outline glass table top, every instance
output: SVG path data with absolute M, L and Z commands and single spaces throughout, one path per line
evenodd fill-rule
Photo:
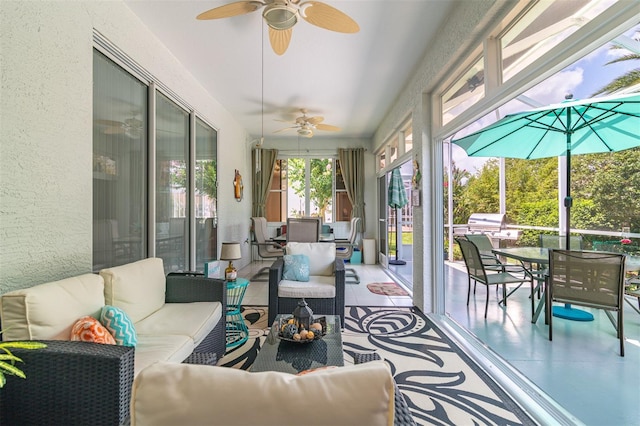
M 327 366 L 344 366 L 344 360 L 340 320 L 339 316 L 325 315 L 327 330 L 325 336 L 321 339 L 306 343 L 298 343 L 282 340 L 278 336 L 277 325 L 272 327 L 254 362 L 250 368 L 251 372 L 270 371 L 276 371 L 287 372 L 295 374 L 305 370 Z M 292 316 L 289 314 L 276 316 L 274 324 L 279 324 L 280 318 Z

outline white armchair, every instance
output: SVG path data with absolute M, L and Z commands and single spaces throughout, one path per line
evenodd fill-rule
M 315 314 L 336 315 L 340 316 L 342 326 L 344 326 L 345 294 L 345 270 L 343 260 L 336 257 L 336 243 L 297 243 L 289 242 L 286 247 L 286 254 L 293 255 L 299 254 L 307 256 L 309 261 L 309 281 L 297 281 L 284 279 L 284 259 L 279 259 L 274 262 L 269 271 L 269 304 L 268 315 L 269 324 L 273 323 L 277 314 L 291 314 L 296 307 L 299 300 L 303 297 Z

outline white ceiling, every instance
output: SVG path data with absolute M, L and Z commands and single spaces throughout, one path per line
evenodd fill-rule
M 295 139 L 298 135 L 292 130 L 274 135 L 274 131 L 290 125 L 275 120 L 291 120 L 300 115 L 299 108 L 307 108 L 309 116 L 324 115 L 324 123 L 341 127 L 339 132 L 316 131 L 315 137 L 370 138 L 422 58 L 428 46 L 456 2 L 451 0 L 324 0 L 351 17 L 360 25 L 360 32 L 353 34 L 338 33 L 323 29 L 301 20 L 294 26 L 292 40 L 285 54 L 279 57 L 272 51 L 261 15 L 263 8 L 245 15 L 216 20 L 200 21 L 194 18 L 202 12 L 234 0 L 154 1 L 125 0 L 126 4 L 196 78 L 210 94 L 224 106 L 254 138 L 262 134 L 261 105 L 262 93 L 261 78 L 264 67 L 264 139 L 287 136 Z M 264 31 L 264 65 L 261 60 Z

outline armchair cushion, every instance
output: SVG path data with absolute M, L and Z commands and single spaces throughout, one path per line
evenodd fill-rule
M 100 274 L 104 279 L 104 294 L 105 304 L 118 307 L 125 311 L 133 322 L 137 323 L 162 307 L 165 302 L 165 293 L 166 287 L 165 276 L 162 259 L 158 258 L 150 258 L 116 267 L 101 270 Z
M 80 318 L 84 316 L 91 316 L 98 319 L 104 300 L 104 286 L 102 277 L 93 274 L 82 275 L 6 293 L 1 297 L 0 310 L 3 331 L 2 340 L 69 340 L 73 324 Z
M 294 298 L 298 299 L 303 298 L 334 298 L 336 294 L 335 277 L 315 276 L 310 282 L 302 282 L 282 279 L 278 286 L 278 297 L 285 298 Z
M 295 281 L 309 282 L 309 257 L 305 255 L 300 254 L 296 255 L 283 255 L 284 262 L 283 279 Z
M 334 273 L 334 264 L 336 257 L 336 247 L 335 243 L 303 243 L 289 242 L 286 246 L 286 253 L 292 255 L 306 255 L 309 259 L 309 272 L 311 276 L 332 276 Z

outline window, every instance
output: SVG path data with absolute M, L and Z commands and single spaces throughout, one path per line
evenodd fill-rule
M 506 81 L 531 64 L 552 48 L 560 43 L 613 4 L 615 0 L 566 1 L 556 0 L 539 2 L 516 18 L 513 23 L 500 38 L 502 54 L 503 81 Z
M 442 97 L 443 125 L 447 123 L 484 97 L 485 90 L 484 83 L 484 57 L 479 57 L 445 92 Z
M 202 265 L 208 261 L 217 259 L 217 132 L 197 117 L 196 122 L 196 152 L 195 185 L 196 251 L 196 265 Z
M 97 271 L 102 268 L 124 264 L 146 257 L 146 229 L 147 169 L 147 86 L 126 72 L 97 51 L 94 55 L 93 168 L 93 269 Z
M 157 112 L 156 129 L 156 202 L 156 256 L 162 258 L 166 270 L 184 270 L 187 256 L 189 198 L 187 164 L 189 148 L 189 114 L 165 96 L 158 93 L 156 97 Z
M 412 126 L 410 122 L 404 129 L 403 131 L 404 137 L 404 151 L 405 153 L 411 151 L 413 147 L 413 143 Z
M 398 136 L 396 135 L 391 141 L 389 145 L 389 163 L 392 164 L 396 160 L 397 160 L 399 154 L 398 151 Z
M 285 222 L 288 217 L 320 216 L 326 224 L 335 221 L 350 221 L 352 207 L 347 195 L 345 186 L 339 168 L 339 161 L 332 158 L 289 158 L 277 160 L 273 179 L 266 207 L 266 217 L 269 222 Z
M 156 109 L 148 110 L 149 86 L 95 49 L 94 58 L 93 222 L 93 271 L 123 264 L 154 255 L 163 259 L 166 272 L 181 270 L 202 270 L 205 261 L 217 258 L 216 217 L 216 199 L 217 131 L 195 116 L 195 127 L 190 124 L 193 118 L 188 108 L 156 89 Z M 155 140 L 148 140 L 148 116 L 155 117 Z M 148 152 L 155 152 L 152 164 L 153 170 L 149 170 Z M 149 222 L 148 207 L 155 218 L 155 230 Z M 155 204 L 150 201 L 150 191 L 154 191 Z M 195 152 L 195 164 L 190 159 L 190 153 Z M 136 70 L 136 75 L 147 75 L 144 71 Z M 149 176 L 156 177 L 151 182 Z
M 385 168 L 386 166 L 386 153 L 384 150 L 377 155 L 378 162 L 378 170 L 381 170 Z

